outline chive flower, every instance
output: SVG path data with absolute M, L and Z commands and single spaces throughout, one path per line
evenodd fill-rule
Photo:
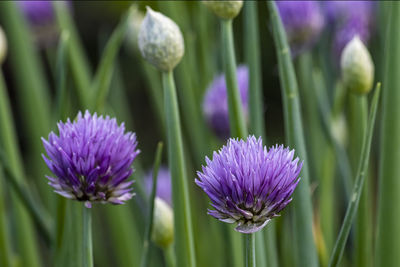
M 208 88 L 203 101 L 203 112 L 206 118 L 208 125 L 212 128 L 216 135 L 222 139 L 228 138 L 230 134 L 229 123 L 229 114 L 228 109 L 227 90 L 226 83 L 224 74 L 222 74 L 216 77 Z M 248 97 L 249 75 L 248 67 L 244 65 L 240 65 L 237 69 L 237 76 L 239 91 L 240 96 L 243 110 L 246 118 L 248 113 Z
M 161 166 L 158 171 L 157 188 L 156 195 L 167 203 L 171 206 L 172 206 L 172 193 L 171 195 L 172 189 L 170 172 L 168 168 L 164 166 Z M 148 195 L 150 195 L 152 188 L 153 180 L 152 175 L 152 171 L 153 170 L 149 171 L 145 177 L 145 188 Z
M 16 1 L 22 13 L 25 17 L 33 33 L 36 42 L 40 47 L 44 47 L 49 46 L 55 44 L 58 38 L 59 32 L 58 28 L 55 21 L 55 16 L 52 1 Z M 69 1 L 65 1 L 69 5 Z
M 371 27 L 373 24 L 374 15 L 373 17 L 374 3 L 371 1 L 326 1 L 324 4 L 324 11 L 331 27 L 334 33 L 333 49 L 335 56 L 339 57 L 343 49 L 355 36 L 359 36 L 359 37 L 363 43 L 368 43 L 371 33 Z
M 224 222 L 237 224 L 236 231 L 243 233 L 252 233 L 261 230 L 269 221 L 280 213 L 292 199 L 291 196 L 300 180 L 299 176 L 302 166 L 298 158 L 293 159 L 295 151 L 281 146 L 274 146 L 268 150 L 262 143 L 262 138 L 257 139 L 253 136 L 249 136 L 247 140 L 229 139 L 226 145 L 221 148 L 218 152 L 214 152 L 212 160 L 206 157 L 207 165 L 202 167 L 202 172 L 198 171 L 198 177 L 195 181 L 197 185 L 201 187 L 211 200 L 213 210 L 209 209 L 208 214 Z
M 316 1 L 277 1 L 276 3 L 283 23 L 285 28 L 289 43 L 293 54 L 297 54 L 311 47 L 319 37 L 325 23 L 320 4 Z
M 69 118 L 65 123 L 59 121 L 58 126 L 59 136 L 52 132 L 48 135 L 48 140 L 41 138 L 48 157 L 41 155 L 54 176 L 45 176 L 49 181 L 49 185 L 53 187 L 55 192 L 67 198 L 85 202 L 86 207 L 90 208 L 92 203 L 96 202 L 103 203 L 122 204 L 133 196 L 131 185 L 133 181 L 127 180 L 133 171 L 132 163 L 140 151 L 136 149 L 137 143 L 135 133 L 129 132 L 125 133 L 125 124 L 118 125 L 116 119 L 102 116 L 98 117 L 95 112 L 92 116 L 87 110 L 84 115 L 79 111 L 76 121 L 71 122 Z

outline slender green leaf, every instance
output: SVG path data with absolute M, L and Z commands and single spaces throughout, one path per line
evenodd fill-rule
M 153 174 L 153 180 L 151 193 L 149 201 L 150 202 L 148 214 L 148 221 L 146 225 L 144 241 L 143 247 L 142 258 L 141 266 L 143 267 L 147 267 L 148 266 L 149 258 L 149 245 L 150 243 L 153 224 L 154 210 L 154 201 L 156 196 L 157 186 L 158 172 L 161 162 L 161 161 L 163 146 L 162 142 L 158 143 L 158 144 L 154 162 L 152 176 Z
M 95 102 L 95 110 L 101 110 L 104 106 L 110 86 L 113 73 L 115 59 L 117 55 L 125 36 L 128 27 L 128 23 L 130 16 L 130 10 L 129 9 L 125 15 L 122 18 L 119 24 L 114 31 L 111 36 L 107 43 L 103 53 L 101 57 L 101 61 L 97 69 L 92 86 L 92 90 L 90 91 L 94 94 Z
M 380 90 L 380 84 L 378 83 L 376 87 L 371 106 L 368 120 L 368 124 L 367 129 L 363 138 L 363 142 L 362 146 L 360 159 L 358 167 L 357 175 L 353 189 L 351 197 L 341 229 L 338 237 L 331 257 L 329 266 L 333 267 L 338 265 L 342 256 L 345 246 L 355 215 L 356 215 L 366 175 L 367 175 L 369 158 L 372 139 L 375 122 L 376 113 L 379 102 Z
M 400 261 L 400 209 L 397 207 L 400 202 L 400 150 L 396 148 L 400 147 L 400 115 L 400 77 L 398 71 L 400 68 L 400 35 L 397 33 L 400 26 L 400 2 L 394 1 L 381 3 L 387 12 L 385 15 L 387 23 L 385 44 L 386 42 L 384 62 L 384 84 L 382 109 L 381 128 L 379 179 L 377 226 L 375 266 L 397 266 Z
M 175 250 L 178 266 L 182 266 L 195 267 L 196 265 L 191 216 L 189 193 L 187 182 L 186 167 L 184 157 L 179 111 L 174 80 L 172 71 L 167 73 L 162 73 L 164 92 L 164 103 L 167 126 L 168 153 L 169 167 L 171 173 L 174 214 L 175 243 Z
M 316 249 L 313 238 L 312 227 L 312 210 L 311 195 L 309 185 L 309 173 L 307 155 L 305 145 L 301 115 L 301 111 L 296 78 L 285 31 L 282 24 L 275 2 L 271 1 L 267 3 L 269 10 L 278 60 L 279 71 L 281 81 L 286 135 L 289 146 L 295 149 L 298 156 L 304 163 L 301 174 L 302 179 L 294 193 L 293 209 L 294 217 L 295 234 L 294 238 L 296 246 L 297 258 L 297 265 L 303 267 L 313 267 L 318 266 L 318 261 Z

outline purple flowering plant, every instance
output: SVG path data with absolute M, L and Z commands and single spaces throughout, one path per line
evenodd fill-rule
M 48 140 L 41 138 L 47 154 L 42 157 L 54 175 L 46 176 L 49 181 L 49 185 L 53 187 L 55 192 L 67 198 L 85 202 L 86 207 L 90 208 L 92 203 L 98 202 L 103 203 L 122 204 L 133 196 L 131 185 L 133 181 L 127 180 L 133 172 L 132 163 L 140 151 L 137 148 L 136 135 L 131 132 L 125 133 L 125 124 L 118 125 L 115 118 L 99 116 L 95 113 L 91 115 L 87 110 L 83 116 L 80 111 L 75 121 L 58 122 L 59 136 L 52 132 L 48 135 Z
M 261 230 L 269 221 L 280 213 L 292 199 L 291 196 L 300 180 L 299 176 L 302 166 L 298 158 L 293 159 L 295 151 L 281 146 L 275 146 L 268 149 L 262 144 L 262 138 L 257 139 L 253 136 L 249 136 L 247 140 L 229 139 L 226 146 L 214 153 L 212 159 L 206 158 L 207 165 L 202 167 L 202 171 L 198 173 L 197 185 L 201 187 L 211 200 L 214 210 L 208 210 L 210 215 L 224 222 L 237 224 L 236 231 L 243 233 L 252 233 Z

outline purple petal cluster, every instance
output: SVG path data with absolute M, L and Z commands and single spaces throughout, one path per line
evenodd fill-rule
M 67 198 L 83 201 L 87 207 L 91 207 L 91 202 L 122 204 L 133 196 L 131 185 L 134 181 L 128 181 L 129 176 L 133 173 L 132 163 L 140 151 L 136 149 L 137 145 L 136 136 L 133 132 L 124 133 L 125 128 L 123 123 L 119 126 L 114 118 L 93 115 L 86 111 L 84 117 L 80 111 L 74 123 L 68 119 L 66 123 L 58 123 L 59 136 L 52 131 L 49 135 L 48 140 L 42 139 L 47 155 L 43 155 L 44 161 L 55 176 L 46 176 L 55 192 Z
M 156 195 L 160 198 L 164 200 L 166 202 L 171 206 L 172 206 L 172 193 L 171 195 L 172 189 L 170 172 L 168 168 L 162 165 L 159 169 L 158 173 L 157 186 L 157 190 Z M 152 171 L 151 171 L 146 175 L 145 180 L 145 184 L 146 192 L 150 195 L 152 189 L 153 179 L 152 175 Z
M 208 88 L 204 98 L 203 105 L 203 112 L 206 118 L 207 123 L 213 130 L 217 136 L 223 139 L 228 138 L 230 134 L 228 105 L 226 81 L 225 80 L 225 76 L 222 74 L 215 78 L 211 84 Z M 248 67 L 244 65 L 240 65 L 237 69 L 237 78 L 239 90 L 243 111 L 246 118 L 248 113 L 248 97 L 249 75 Z
M 52 23 L 54 19 L 54 14 L 52 5 L 52 1 L 18 1 L 18 4 L 23 13 L 30 23 L 36 25 L 42 25 L 50 23 Z
M 236 231 L 243 233 L 252 233 L 260 230 L 274 217 L 279 216 L 279 212 L 292 200 L 291 196 L 300 180 L 299 176 L 302 166 L 298 158 L 293 159 L 295 151 L 281 146 L 272 147 L 268 150 L 262 143 L 262 138 L 257 139 L 253 136 L 249 136 L 246 141 L 234 139 L 229 139 L 227 145 L 222 147 L 220 151 L 214 152 L 212 160 L 206 157 L 207 165 L 202 167 L 202 172 L 198 172 L 198 179 L 194 182 L 200 186 L 209 197 L 214 210 L 209 210 L 208 214 L 224 222 L 231 223 L 237 223 Z
M 291 48 L 293 54 L 297 54 L 312 46 L 318 38 L 324 26 L 325 22 L 320 5 L 318 1 L 276 1 L 277 6 L 286 31 Z
M 374 3 L 371 1 L 326 1 L 324 4 L 324 11 L 334 32 L 334 54 L 340 58 L 340 55 L 345 45 L 357 35 L 364 43 L 368 43 L 371 33 L 371 27 L 373 23 L 374 15 L 373 17 Z

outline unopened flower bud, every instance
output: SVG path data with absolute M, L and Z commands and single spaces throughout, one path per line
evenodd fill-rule
M 341 60 L 341 67 L 343 82 L 344 86 L 345 86 L 353 92 L 360 94 L 366 94 L 371 90 L 374 76 L 374 66 L 369 52 L 358 36 L 355 36 L 345 47 L 342 53 Z
M 0 26 L 0 66 L 3 63 L 6 57 L 7 51 L 7 42 L 6 37 L 2 28 Z
M 153 242 L 162 248 L 167 248 L 173 243 L 174 235 L 174 221 L 172 208 L 168 205 L 165 201 L 158 197 L 156 197 L 155 200 L 153 223 L 152 232 L 152 238 Z
M 214 13 L 219 17 L 225 19 L 232 19 L 236 17 L 239 13 L 243 5 L 243 1 L 208 1 L 206 0 L 202 2 Z
M 175 66 L 179 63 L 184 53 L 184 43 L 181 31 L 174 21 L 160 13 L 154 11 L 149 7 L 147 7 L 147 12 L 140 28 L 138 42 L 140 51 L 145 59 L 160 70 L 165 72 L 173 70 Z

